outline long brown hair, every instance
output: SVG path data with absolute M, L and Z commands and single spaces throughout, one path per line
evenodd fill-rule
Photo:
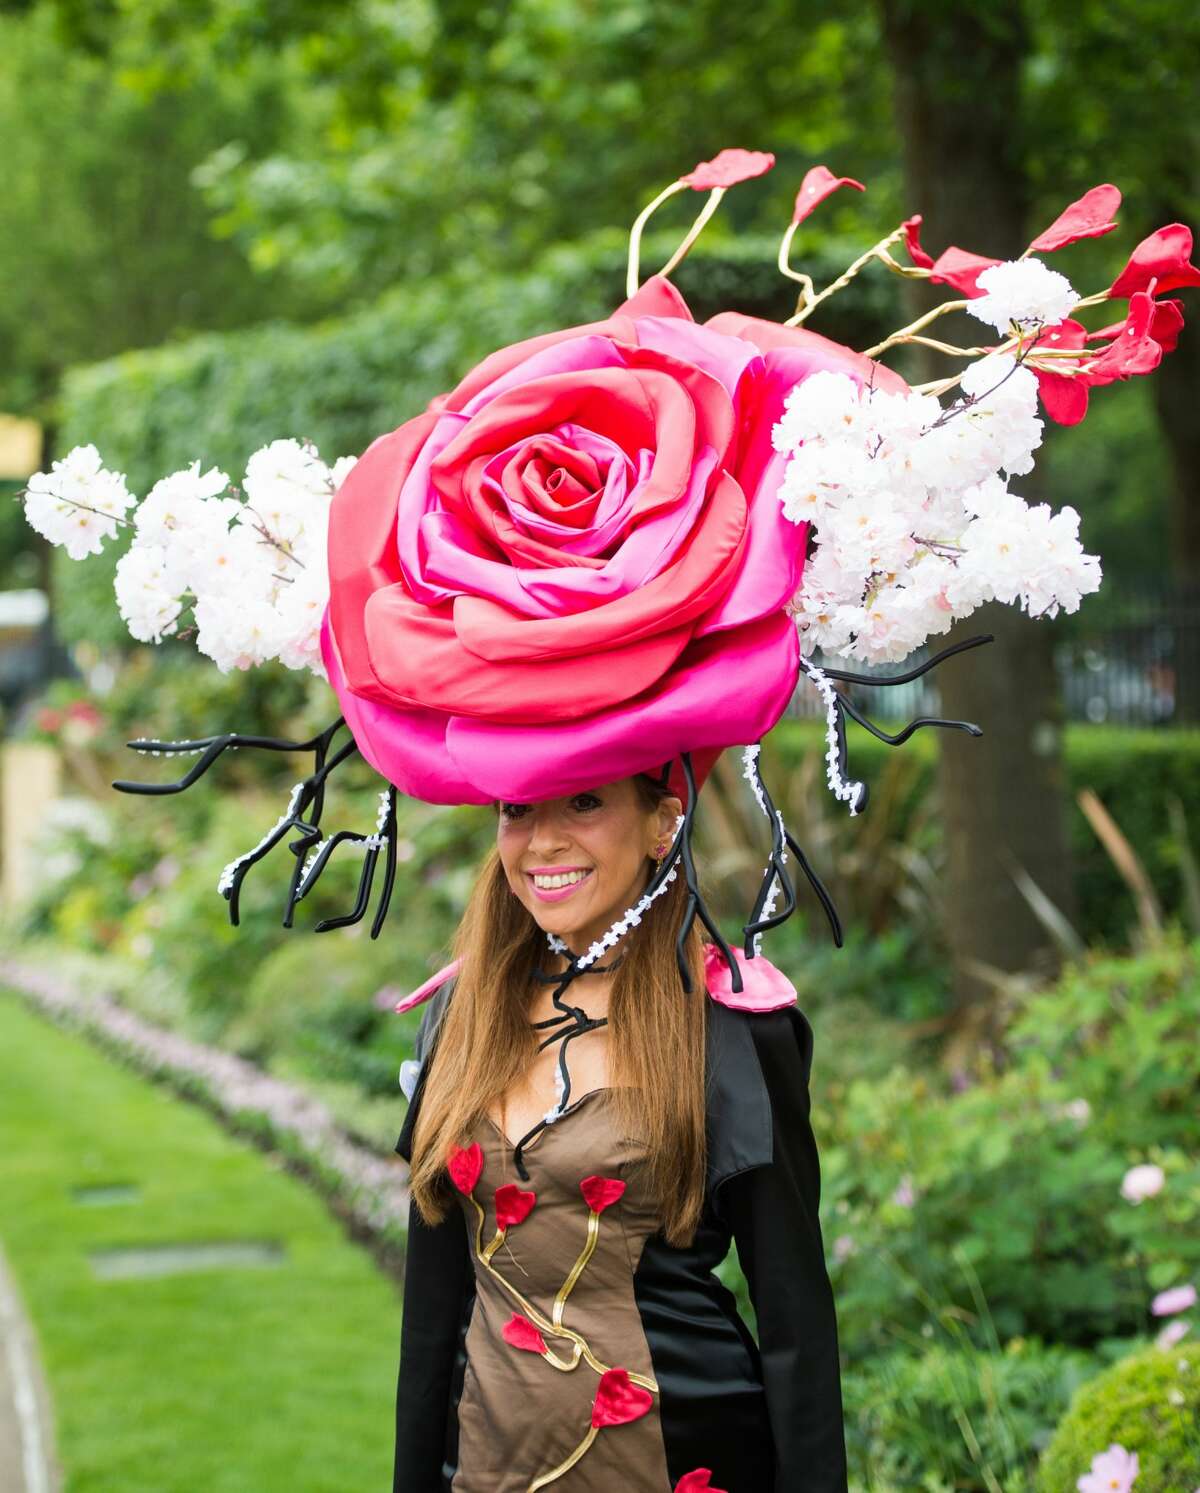
M 676 942 L 688 891 L 680 874 L 619 945 L 624 954 L 613 976 L 608 1009 L 609 1065 L 616 1122 L 626 1134 L 643 1136 L 647 1144 L 646 1185 L 657 1200 L 666 1242 L 678 1247 L 691 1242 L 703 1206 L 706 1162 L 705 1111 L 705 1026 L 708 1010 L 701 937 L 694 926 L 685 945 L 693 990 L 685 994 L 676 959 Z M 445 1162 L 453 1145 L 463 1144 L 495 1103 L 525 1076 L 544 1035 L 531 1028 L 528 1015 L 535 965 L 546 957 L 545 936 L 509 886 L 497 850 L 487 857 L 457 934 L 454 952 L 463 960 L 425 1079 L 420 1112 L 414 1129 L 410 1186 L 414 1202 L 426 1224 L 440 1223 L 452 1201 L 446 1186 Z M 644 806 L 654 807 L 666 792 L 650 778 L 635 778 Z

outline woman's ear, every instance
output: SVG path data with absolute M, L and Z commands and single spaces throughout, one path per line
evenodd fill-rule
M 673 795 L 668 795 L 659 802 L 656 812 L 657 818 L 657 827 L 659 842 L 665 841 L 669 845 L 674 841 L 676 822 L 683 812 L 682 800 Z

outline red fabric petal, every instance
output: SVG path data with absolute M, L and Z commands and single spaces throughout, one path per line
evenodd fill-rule
M 674 1493 L 725 1493 L 725 1490 L 718 1489 L 711 1484 L 711 1470 L 707 1468 L 698 1468 L 684 1475 L 675 1486 Z
M 456 1188 L 468 1196 L 472 1192 L 480 1177 L 483 1166 L 483 1153 L 479 1143 L 473 1143 L 470 1147 L 465 1149 L 457 1145 L 452 1148 L 448 1164 L 449 1173 Z
M 1147 288 L 1153 280 L 1158 280 L 1157 291 L 1161 293 L 1188 286 L 1200 285 L 1200 270 L 1189 262 L 1193 244 L 1192 232 L 1186 225 L 1177 223 L 1163 227 L 1143 240 L 1134 251 L 1122 272 L 1109 290 L 1109 296 L 1127 298 Z
M 1034 366 L 1034 371 L 1043 406 L 1052 420 L 1063 425 L 1073 425 L 1082 421 L 1086 414 L 1089 400 L 1088 385 L 1081 376 L 1070 377 Z
M 792 221 L 795 225 L 805 219 L 824 199 L 843 186 L 849 186 L 860 191 L 866 191 L 863 183 L 848 177 L 835 177 L 825 165 L 818 165 L 810 169 L 806 174 L 796 197 Z
M 1090 385 L 1096 386 L 1139 375 L 1147 374 L 1155 369 L 1161 361 L 1163 349 L 1151 334 L 1155 316 L 1155 300 L 1148 290 L 1131 294 L 1129 314 L 1122 330 L 1098 356 L 1084 365 L 1084 376 Z
M 546 1343 L 537 1328 L 529 1319 L 515 1312 L 502 1329 L 502 1336 L 506 1342 L 518 1349 L 543 1355 L 547 1350 Z
M 916 214 L 904 221 L 902 225 L 905 231 L 905 241 L 907 250 L 914 266 L 925 268 L 933 268 L 934 260 L 920 244 L 919 233 L 924 217 L 920 214 Z
M 593 1175 L 580 1181 L 580 1189 L 590 1209 L 599 1214 L 622 1197 L 626 1187 L 625 1182 L 615 1178 L 604 1178 Z
M 1154 313 L 1148 333 L 1161 347 L 1164 353 L 1176 350 L 1180 333 L 1184 324 L 1183 303 L 1175 298 L 1164 301 L 1156 301 Z
M 709 190 L 720 187 L 727 188 L 741 182 L 764 174 L 775 166 L 774 154 L 735 148 L 726 148 L 710 161 L 701 162 L 690 172 L 679 179 L 695 190 Z
M 592 1427 L 600 1428 L 628 1423 L 648 1413 L 652 1407 L 653 1397 L 648 1391 L 630 1381 L 627 1369 L 616 1367 L 608 1370 L 601 1376 L 594 1403 L 591 1420 Z
M 1070 318 L 1066 318 L 1061 322 L 1045 328 L 1038 337 L 1036 345 L 1058 348 L 1078 349 L 1083 347 L 1091 338 L 1082 324 Z
M 1050 252 L 1082 239 L 1101 236 L 1116 228 L 1115 214 L 1122 200 L 1120 190 L 1112 184 L 1103 184 L 1092 188 L 1081 198 L 1074 202 L 1042 233 L 1032 241 L 1027 252 L 1035 253 Z
M 1002 261 L 978 255 L 952 246 L 940 254 L 932 266 L 930 280 L 936 284 L 948 283 L 970 299 L 982 295 L 976 283 L 979 275 L 984 270 Z
M 495 1207 L 497 1226 L 503 1229 L 517 1226 L 525 1220 L 534 1207 L 537 1195 L 531 1191 L 523 1191 L 514 1183 L 506 1183 L 495 1190 Z

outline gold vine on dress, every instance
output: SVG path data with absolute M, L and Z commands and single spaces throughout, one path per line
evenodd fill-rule
M 549 1319 L 493 1265 L 492 1258 L 506 1239 L 508 1230 L 524 1222 L 536 1204 L 536 1194 L 508 1182 L 494 1190 L 496 1233 L 485 1247 L 481 1241 L 486 1211 L 474 1194 L 483 1170 L 483 1150 L 477 1142 L 466 1148 L 453 1146 L 446 1166 L 455 1187 L 469 1199 L 476 1213 L 474 1258 L 520 1307 L 501 1331 L 505 1340 L 511 1347 L 536 1354 L 563 1373 L 575 1370 L 582 1358 L 600 1375 L 589 1426 L 582 1440 L 561 1463 L 532 1480 L 527 1493 L 533 1493 L 555 1481 L 580 1462 L 602 1428 L 629 1423 L 650 1412 L 658 1385 L 653 1378 L 600 1362 L 582 1335 L 565 1325 L 563 1319 L 567 1300 L 597 1246 L 601 1214 L 624 1194 L 626 1184 L 619 1179 L 591 1175 L 578 1184 L 589 1211 L 585 1243 L 555 1297 Z M 688 1473 L 676 1484 L 674 1493 L 723 1493 L 711 1485 L 711 1469 L 699 1468 Z M 548 1346 L 544 1335 L 569 1341 L 573 1347 L 569 1361 L 564 1361 Z

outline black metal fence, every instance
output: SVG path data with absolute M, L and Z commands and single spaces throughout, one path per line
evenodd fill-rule
M 1029 625 L 1053 627 L 1055 662 L 1068 720 L 1137 726 L 1185 725 L 1200 728 L 1200 585 L 1185 586 L 1145 581 L 1138 583 L 1122 582 L 1084 599 L 1076 613 Z M 886 691 L 886 712 L 881 712 L 879 692 L 852 689 L 852 698 L 874 716 L 895 719 L 940 712 L 936 672 Z M 875 667 L 815 652 L 812 660 L 816 665 L 884 676 L 907 672 L 945 644 L 944 637 L 899 663 Z M 821 696 L 803 678 L 787 714 L 810 719 L 824 714 Z

